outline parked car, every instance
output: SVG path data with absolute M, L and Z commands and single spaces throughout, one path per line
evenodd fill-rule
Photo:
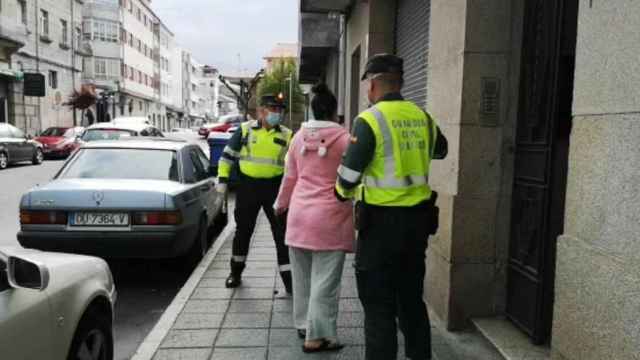
M 201 136 L 206 139 L 211 131 L 211 129 L 219 125 L 220 124 L 214 123 L 210 123 L 208 124 L 204 124 L 199 128 L 198 133 Z
M 227 115 L 220 117 L 219 121 L 216 126 L 211 128 L 209 132 L 222 132 L 220 133 L 228 132 L 229 128 L 238 127 L 241 123 L 245 121 L 244 115 L 235 115 Z
M 43 151 L 45 158 L 49 157 L 64 158 L 68 157 L 71 153 L 77 149 L 79 145 L 77 139 L 84 131 L 84 127 L 50 127 L 40 134 L 35 140 L 43 145 Z
M 84 132 L 80 139 L 81 143 L 86 143 L 94 141 L 107 140 L 117 140 L 127 138 L 140 136 L 147 137 L 164 137 L 163 133 L 157 128 L 149 124 L 141 122 L 126 122 L 119 121 L 121 122 L 99 123 L 89 126 Z
M 1 248 L 0 253 L 0 346 L 2 359 L 37 359 L 48 360 L 69 359 L 73 360 L 90 359 L 112 359 L 114 350 L 113 321 L 113 310 L 116 294 L 113 278 L 107 264 L 101 259 L 86 256 L 52 253 L 16 248 Z
M 137 116 L 139 117 L 116 117 L 113 121 L 113 123 L 122 125 L 123 124 L 142 124 L 151 125 L 151 121 L 147 117 L 141 116 Z
M 44 158 L 43 151 L 43 145 L 24 134 L 24 132 L 12 125 L 5 123 L 0 123 L 0 170 L 7 168 L 10 164 L 29 161 L 36 165 L 42 164 Z
M 111 258 L 165 258 L 182 257 L 189 263 L 196 263 L 205 253 L 214 234 L 227 224 L 226 200 L 215 191 L 215 179 L 210 175 L 209 160 L 198 145 L 176 140 L 139 138 L 130 140 L 93 142 L 83 145 L 66 163 L 50 183 L 33 189 L 23 195 L 20 207 L 21 231 L 17 234 L 21 246 L 43 250 L 79 253 Z

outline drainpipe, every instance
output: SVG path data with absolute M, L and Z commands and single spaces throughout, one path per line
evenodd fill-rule
M 339 84 L 340 82 L 339 91 L 339 100 L 340 98 L 338 112 L 346 117 L 346 105 L 347 83 L 347 38 L 346 15 L 342 14 L 340 17 L 340 44 L 339 67 L 341 71 L 339 69 Z M 345 124 L 350 124 L 350 119 L 345 119 Z
M 74 19 L 75 21 L 74 0 L 68 0 L 71 8 L 71 21 L 69 22 L 70 26 L 70 34 L 68 34 L 71 45 L 72 82 L 72 86 L 75 92 L 76 86 L 76 54 L 75 56 L 76 47 L 75 28 L 76 30 Z M 77 126 L 77 112 L 75 107 L 73 107 L 73 121 L 74 127 Z
M 38 0 L 35 0 L 35 28 L 36 60 L 36 72 L 40 74 L 40 55 L 39 51 L 40 43 L 40 35 L 39 12 L 39 4 Z M 42 112 L 41 108 L 42 104 L 41 101 L 41 97 L 37 97 L 38 109 L 38 128 L 37 133 L 42 129 Z M 45 92 L 46 90 L 46 73 L 45 75 Z M 29 128 L 31 128 L 31 123 L 29 123 Z

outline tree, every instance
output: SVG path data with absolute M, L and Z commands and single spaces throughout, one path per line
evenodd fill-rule
M 295 61 L 288 59 L 276 60 L 271 72 L 270 70 L 259 83 L 257 93 L 259 98 L 266 94 L 271 94 L 275 95 L 282 94 L 287 105 L 287 112 L 292 111 L 294 113 L 304 111 L 305 96 L 298 82 L 297 67 Z M 293 94 L 290 93 L 291 88 L 288 78 L 293 80 Z M 292 109 L 289 109 L 291 98 Z

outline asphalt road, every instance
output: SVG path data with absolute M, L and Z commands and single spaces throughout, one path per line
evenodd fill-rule
M 115 319 L 116 349 L 115 360 L 129 359 L 160 317 L 194 269 L 186 269 L 170 261 L 151 261 L 127 260 L 127 261 L 109 261 L 118 292 Z M 48 182 L 63 165 L 65 161 L 45 161 L 42 165 L 34 166 L 29 164 L 12 166 L 0 172 L 0 247 L 20 246 L 15 238 L 19 228 L 18 210 L 21 195 L 33 187 Z M 175 137 L 198 142 L 208 154 L 208 146 L 194 134 L 182 134 Z

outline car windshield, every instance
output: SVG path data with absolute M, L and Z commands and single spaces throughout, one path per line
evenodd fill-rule
M 66 137 L 69 132 L 73 133 L 73 129 L 59 128 L 49 128 L 42 132 L 40 136 L 47 137 L 60 137 L 64 136 Z
M 118 139 L 134 136 L 136 135 L 134 131 L 125 130 L 121 129 L 88 129 L 84 134 L 81 139 L 86 142 L 96 141 L 103 140 L 120 140 Z
M 166 150 L 136 149 L 104 148 L 95 149 L 87 148 L 80 150 L 72 162 L 71 161 L 58 178 L 67 179 L 135 179 L 179 181 L 177 158 L 175 151 Z

